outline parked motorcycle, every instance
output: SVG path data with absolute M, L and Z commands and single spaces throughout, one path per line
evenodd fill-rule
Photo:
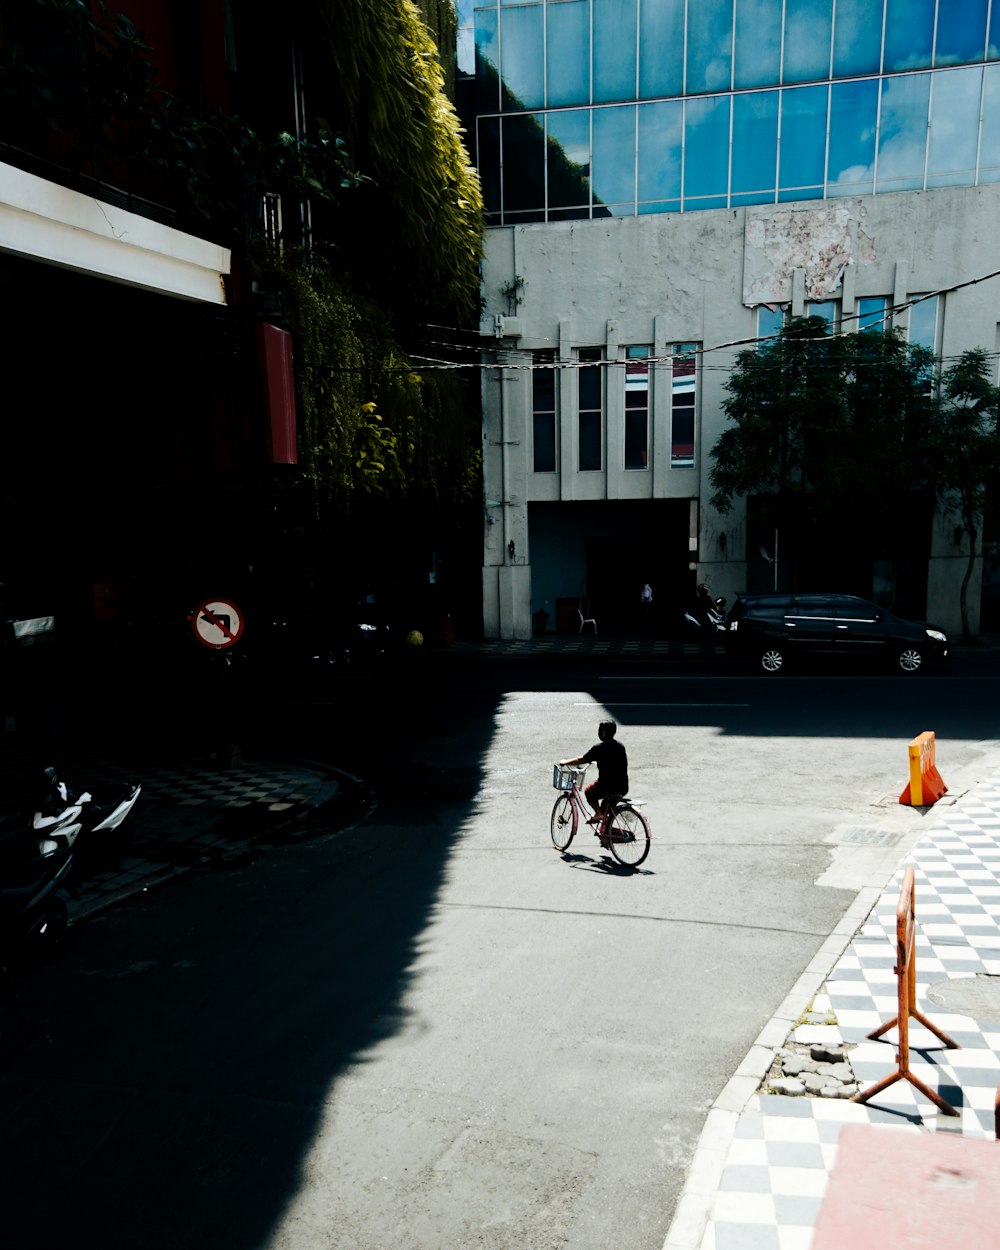
M 686 637 L 702 642 L 713 643 L 722 643 L 726 629 L 725 618 L 726 598 L 717 598 L 705 609 L 696 615 L 694 611 L 688 610 L 683 613 L 682 620 Z
M 6 847 L 0 873 L 0 972 L 8 971 L 18 962 L 30 956 L 44 954 L 58 943 L 66 928 L 68 909 L 61 892 L 69 886 L 74 859 L 73 852 L 52 839 L 33 837 L 15 850 Z
M 58 848 L 65 850 L 76 849 L 90 854 L 111 848 L 115 840 L 112 835 L 118 830 L 134 806 L 141 792 L 141 784 L 130 782 L 120 795 L 108 802 L 96 802 L 89 792 L 77 793 L 60 781 L 54 768 L 44 769 L 42 792 L 32 820 L 32 828 L 37 835 L 55 843 Z

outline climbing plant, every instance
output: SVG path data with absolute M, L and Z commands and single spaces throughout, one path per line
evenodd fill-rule
M 473 499 L 478 484 L 478 423 L 463 380 L 449 372 L 425 376 L 411 366 L 401 347 L 386 333 L 377 308 L 356 299 L 330 266 L 314 254 L 291 253 L 282 258 L 272 251 L 258 260 L 256 270 L 265 286 L 282 294 L 284 322 L 295 336 L 297 386 L 300 403 L 301 469 L 313 492 L 317 512 L 347 508 L 355 497 L 407 498 L 454 503 Z
M 444 73 L 435 43 L 412 0 L 317 0 L 323 43 L 316 56 L 329 64 L 330 112 L 356 163 L 372 179 L 347 206 L 346 229 L 364 248 L 351 250 L 364 258 L 357 277 L 385 303 L 397 321 L 413 323 L 421 318 L 464 320 L 477 310 L 483 235 L 482 199 L 478 177 L 463 143 L 460 122 L 445 92 Z
M 181 209 L 181 224 L 231 245 L 265 290 L 281 294 L 283 324 L 293 332 L 300 415 L 300 462 L 319 509 L 348 506 L 353 497 L 423 497 L 439 501 L 473 498 L 479 451 L 477 396 L 469 378 L 420 369 L 416 353 L 427 324 L 467 327 L 477 311 L 484 216 L 479 185 L 447 89 L 456 21 L 451 0 L 356 0 L 287 0 L 275 35 L 304 50 L 307 115 L 294 135 L 263 118 L 198 107 L 163 90 L 150 38 L 109 0 L 34 0 L 3 5 L 0 27 L 0 96 L 7 111 L 5 137 L 45 156 L 55 149 L 72 175 L 88 175 L 146 193 L 148 178 L 158 179 L 154 197 Z M 266 244 L 258 230 L 257 205 L 269 191 L 283 197 L 287 210 L 308 200 L 313 224 L 311 247 L 301 253 Z M 450 54 L 442 60 L 432 30 Z M 236 11 L 236 24 L 257 20 Z

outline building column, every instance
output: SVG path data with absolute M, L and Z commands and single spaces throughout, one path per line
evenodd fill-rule
M 531 453 L 527 418 L 531 403 L 531 357 L 528 353 L 498 352 L 498 362 L 506 367 L 490 371 L 483 388 L 484 434 L 484 548 L 483 571 L 484 637 L 506 639 L 531 639 L 531 570 L 529 562 L 526 490 L 527 458 Z

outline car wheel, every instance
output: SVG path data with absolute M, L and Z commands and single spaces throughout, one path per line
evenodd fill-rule
M 760 666 L 763 671 L 769 674 L 777 674 L 783 669 L 785 657 L 783 651 L 775 646 L 768 646 L 760 653 Z
M 923 654 L 919 648 L 911 645 L 906 645 L 898 652 L 898 666 L 900 671 L 907 674 L 912 674 L 917 672 L 921 669 L 923 661 Z

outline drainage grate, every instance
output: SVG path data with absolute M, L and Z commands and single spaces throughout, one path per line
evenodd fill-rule
M 830 839 L 838 843 L 869 846 L 889 846 L 898 842 L 902 834 L 891 830 L 881 829 L 865 826 L 839 826 L 834 829 Z

